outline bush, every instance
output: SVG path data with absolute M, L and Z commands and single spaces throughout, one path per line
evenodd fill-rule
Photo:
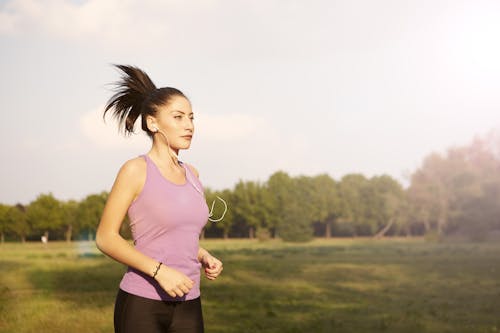
M 313 239 L 313 230 L 310 224 L 307 220 L 303 221 L 294 219 L 295 220 L 289 220 L 280 227 L 279 232 L 280 237 L 285 241 L 294 242 L 305 242 L 309 241 Z
M 266 241 L 270 239 L 271 238 L 271 234 L 269 229 L 268 228 L 258 227 L 256 231 L 256 236 L 259 241 Z

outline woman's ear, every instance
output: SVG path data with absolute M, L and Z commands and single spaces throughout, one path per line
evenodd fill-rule
M 146 118 L 146 122 L 148 130 L 153 133 L 158 131 L 158 128 L 156 124 L 156 120 L 151 116 L 148 115 Z

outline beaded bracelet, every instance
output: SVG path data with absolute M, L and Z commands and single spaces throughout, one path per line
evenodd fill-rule
M 159 270 L 161 265 L 162 265 L 162 261 L 161 263 L 160 261 L 156 268 L 153 274 L 153 278 L 155 278 Z

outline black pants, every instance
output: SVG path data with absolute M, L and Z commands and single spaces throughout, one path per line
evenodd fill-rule
M 130 294 L 120 289 L 117 294 L 115 306 L 114 321 L 115 333 L 204 333 L 204 328 L 200 297 L 192 300 L 184 301 L 168 301 L 154 300 Z

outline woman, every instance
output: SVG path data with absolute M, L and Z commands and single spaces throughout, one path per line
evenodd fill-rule
M 141 118 L 141 127 L 152 139 L 152 146 L 148 153 L 128 161 L 120 169 L 106 203 L 96 235 L 96 244 L 101 251 L 129 267 L 123 278 L 116 298 L 114 318 L 115 332 L 138 332 L 142 333 L 157 332 L 204 332 L 200 295 L 200 267 L 204 268 L 205 275 L 210 280 L 216 279 L 223 269 L 221 261 L 199 246 L 199 235 L 209 216 L 197 170 L 177 159 L 179 149 L 188 149 L 194 132 L 193 115 L 190 102 L 180 90 L 168 87 L 157 89 L 146 73 L 136 67 L 116 65 L 123 73 L 122 80 L 116 83 L 116 92 L 107 103 L 104 114 L 111 110 L 126 134 L 132 134 L 136 120 Z M 134 242 L 134 246 L 120 236 L 119 231 L 126 212 L 129 217 Z

